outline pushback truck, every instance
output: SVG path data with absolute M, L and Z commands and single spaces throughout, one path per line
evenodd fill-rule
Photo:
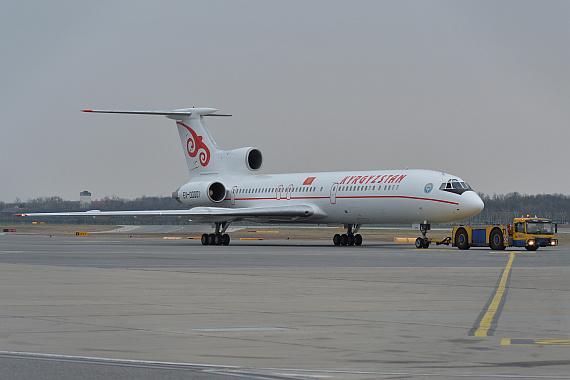
M 513 223 L 506 226 L 502 225 L 497 225 L 477 227 L 459 226 L 453 227 L 452 236 L 442 240 L 434 239 L 427 240 L 438 245 L 443 244 L 450 245 L 465 251 L 471 247 L 489 247 L 493 250 L 503 250 L 507 247 L 524 247 L 530 251 L 535 251 L 540 247 L 554 246 L 558 245 L 558 240 L 554 238 L 554 234 L 557 233 L 557 225 L 548 219 L 526 216 L 528 217 L 514 218 Z M 416 242 L 416 247 L 421 248 L 425 247 L 419 247 Z

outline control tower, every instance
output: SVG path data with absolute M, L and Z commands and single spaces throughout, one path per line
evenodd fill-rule
M 80 194 L 80 208 L 85 209 L 90 209 L 92 204 L 91 193 L 88 191 L 82 191 Z

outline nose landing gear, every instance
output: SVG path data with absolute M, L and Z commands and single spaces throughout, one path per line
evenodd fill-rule
M 431 229 L 431 227 L 429 223 L 425 222 L 420 224 L 420 230 L 422 234 L 422 237 L 418 237 L 415 242 L 415 244 L 416 248 L 420 249 L 424 248 L 425 249 L 429 248 L 430 242 L 428 238 L 427 237 L 427 231 Z

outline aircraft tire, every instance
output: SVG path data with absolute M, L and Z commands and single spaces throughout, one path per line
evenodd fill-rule
M 201 241 L 202 245 L 208 245 L 209 243 L 209 235 L 205 233 L 201 236 Z
M 343 247 L 344 246 L 348 245 L 348 235 L 346 234 L 342 234 L 340 237 L 340 243 Z
M 418 237 L 415 242 L 415 245 L 417 249 L 422 249 L 423 247 L 423 238 L 419 237 Z
M 214 237 L 214 245 L 222 245 L 222 234 L 215 234 Z
M 429 240 L 425 239 L 423 239 L 423 248 L 425 249 L 429 248 L 430 243 Z
M 222 237 L 222 245 L 226 245 L 226 246 L 230 244 L 230 236 L 227 234 L 223 234 Z
M 340 234 L 335 234 L 333 237 L 333 242 L 335 246 L 340 246 L 341 244 L 341 238 Z
M 461 250 L 466 250 L 470 248 L 469 244 L 467 231 L 463 228 L 462 228 L 457 231 L 455 238 L 456 246 Z
M 354 235 L 348 235 L 348 245 L 351 246 L 355 245 L 355 239 Z
M 208 245 L 215 245 L 215 237 L 216 235 L 212 233 L 208 235 Z
M 363 240 L 361 235 L 360 234 L 356 234 L 355 237 L 355 245 L 359 246 L 361 245 Z

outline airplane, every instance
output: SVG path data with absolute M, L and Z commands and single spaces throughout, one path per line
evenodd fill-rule
M 362 237 L 358 232 L 363 224 L 419 224 L 422 236 L 416 239 L 416 248 L 429 248 L 427 233 L 433 223 L 444 223 L 466 219 L 481 212 L 484 207 L 482 200 L 465 181 L 458 177 L 441 171 L 412 169 L 273 174 L 259 174 L 263 161 L 261 151 L 253 146 L 223 151 L 217 144 L 204 122 L 204 117 L 232 115 L 220 114 L 213 108 L 185 108 L 168 111 L 81 110 L 90 113 L 132 114 L 139 115 L 162 115 L 176 122 L 189 172 L 189 181 L 174 191 L 172 197 L 190 208 L 181 210 L 113 211 L 98 211 L 16 214 L 16 216 L 91 216 L 97 218 L 106 218 L 114 216 L 131 216 L 139 218 L 150 218 L 158 216 L 173 216 L 186 217 L 195 222 L 211 223 L 214 228 L 214 233 L 204 233 L 201 237 L 202 245 L 228 245 L 231 237 L 225 232 L 232 222 L 315 224 L 343 226 L 347 232 L 333 235 L 334 246 L 362 245 Z

